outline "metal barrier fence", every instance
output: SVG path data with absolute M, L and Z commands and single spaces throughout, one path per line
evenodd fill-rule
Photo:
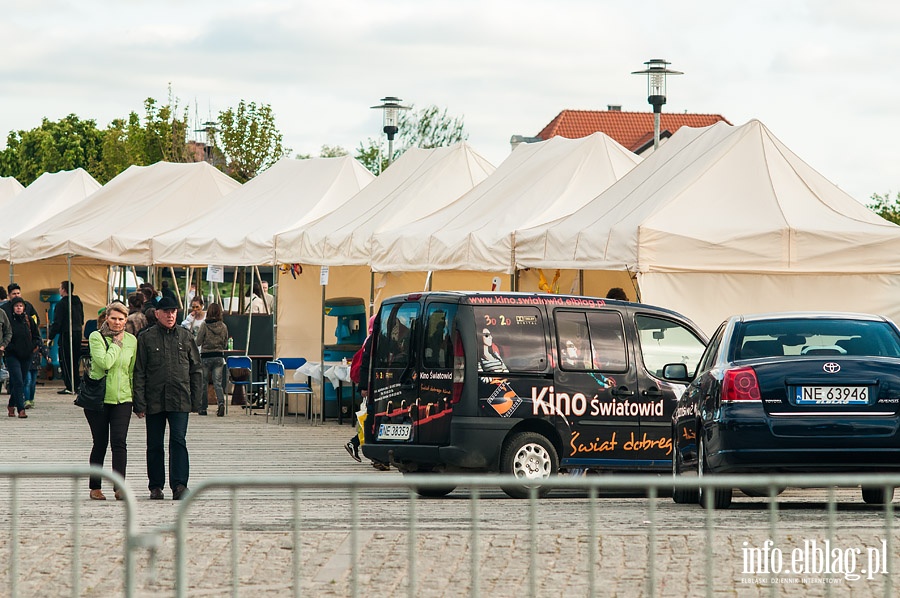
M 893 503 L 864 510 L 866 531 L 880 538 L 878 546 L 836 546 L 839 526 L 836 488 L 864 486 L 886 489 L 900 486 L 899 475 L 799 475 L 709 476 L 702 479 L 678 478 L 673 484 L 683 489 L 742 488 L 767 488 L 765 526 L 747 531 L 753 511 L 736 510 L 737 520 L 723 523 L 729 511 L 716 511 L 709 499 L 704 507 L 659 502 L 674 487 L 669 476 L 621 475 L 552 478 L 541 485 L 566 495 L 564 500 L 537 497 L 537 486 L 530 487 L 528 500 L 498 499 L 496 488 L 523 484 L 520 480 L 499 476 L 312 476 L 306 477 L 248 476 L 211 479 L 195 485 L 186 499 L 177 504 L 173 526 L 159 525 L 143 532 L 135 525 L 136 502 L 130 489 L 116 473 L 92 468 L 0 468 L 0 483 L 8 482 L 10 511 L 9 596 L 19 596 L 20 492 L 25 478 L 71 480 L 71 564 L 71 596 L 81 596 L 82 565 L 80 555 L 85 527 L 81 519 L 87 476 L 98 475 L 124 489 L 122 594 L 129 598 L 135 594 L 137 552 L 148 548 L 154 554 L 164 535 L 174 542 L 173 578 L 164 582 L 179 598 L 199 589 L 190 577 L 201 575 L 203 563 L 195 555 L 208 544 L 188 545 L 198 534 L 191 516 L 211 502 L 228 505 L 227 521 L 213 522 L 228 552 L 228 563 L 205 564 L 230 576 L 230 594 L 312 595 L 310 559 L 325 560 L 314 545 L 303 550 L 304 538 L 313 531 L 347 536 L 346 580 L 330 586 L 332 595 L 387 595 L 428 596 L 439 583 L 452 583 L 459 593 L 472 596 L 517 594 L 511 575 L 521 574 L 522 593 L 538 597 L 559 583 L 558 566 L 577 595 L 600 596 L 611 595 L 610 561 L 619 560 L 638 571 L 624 575 L 634 588 L 616 595 L 652 596 L 689 593 L 670 578 L 686 578 L 691 594 L 711 596 L 729 586 L 722 562 L 737 555 L 749 594 L 777 596 L 799 585 L 817 584 L 827 597 L 840 592 L 828 580 L 868 580 L 866 595 L 893 596 L 892 572 L 897 561 Z M 791 527 L 822 509 L 817 502 L 786 523 L 776 494 L 785 486 L 826 489 L 824 541 L 786 551 L 796 539 Z M 290 533 L 290 542 L 277 546 L 290 554 L 290 565 L 270 564 L 265 574 L 276 587 L 263 588 L 259 581 L 248 581 L 246 539 L 273 533 Z M 646 496 L 639 520 L 620 520 L 617 527 L 609 523 L 616 510 L 615 498 L 600 498 L 603 493 L 625 491 Z M 465 489 L 445 499 L 422 499 L 415 491 L 450 487 Z M 575 547 L 563 555 L 548 554 L 547 543 L 561 533 Z M 247 523 L 257 504 L 271 512 L 276 504 L 288 513 Z M 755 536 L 738 548 L 728 542 L 736 530 Z M 491 562 L 516 564 L 489 578 Z M 405 536 L 405 551 L 393 550 L 387 539 Z M 344 522 L 340 504 L 333 498 L 345 495 L 350 519 Z M 381 579 L 376 571 L 392 558 L 391 569 Z M 317 524 L 309 525 L 309 510 L 319 509 Z M 387 578 L 400 590 L 376 587 Z M 806 570 L 785 564 L 805 558 Z M 288 500 L 269 499 L 273 490 L 286 495 Z M 436 537 L 451 547 L 426 545 Z M 158 575 L 151 557 L 149 582 Z M 554 570 L 540 574 L 546 560 Z M 371 539 L 367 546 L 362 543 L 363 532 Z
M 82 560 L 81 562 L 83 530 L 82 509 L 87 479 L 94 475 L 121 489 L 124 503 L 124 529 L 122 550 L 123 560 L 122 583 L 124 595 L 129 598 L 134 595 L 135 580 L 133 556 L 135 549 L 144 545 L 142 540 L 146 537 L 136 531 L 134 512 L 136 506 L 134 494 L 120 475 L 115 472 L 93 467 L 68 466 L 64 467 L 38 467 L 32 468 L 10 467 L 0 467 L 0 480 L 8 481 L 9 503 L 9 541 L 4 543 L 8 548 L 8 578 L 9 596 L 15 598 L 20 595 L 19 578 L 21 516 L 21 497 L 23 480 L 71 480 L 70 516 L 71 546 L 70 569 L 71 597 L 81 596 Z
M 250 477 L 211 480 L 200 485 L 180 507 L 176 524 L 176 587 L 179 598 L 185 596 L 189 585 L 186 562 L 188 530 L 186 516 L 194 503 L 212 490 L 228 490 L 231 503 L 231 550 L 232 592 L 237 597 L 239 585 L 238 574 L 239 537 L 238 494 L 242 489 L 279 488 L 292 491 L 292 536 L 291 587 L 293 597 L 301 596 L 301 558 L 298 550 L 302 507 L 299 491 L 303 489 L 349 490 L 351 510 L 349 596 L 371 595 L 371 588 L 360 589 L 360 499 L 366 491 L 390 489 L 403 490 L 408 502 L 406 524 L 406 594 L 411 597 L 424 595 L 418 586 L 417 572 L 420 555 L 417 539 L 421 523 L 419 504 L 422 500 L 415 489 L 440 489 L 452 486 L 469 488 L 469 596 L 482 596 L 479 569 L 482 561 L 479 514 L 482 493 L 487 489 L 524 483 L 514 478 L 502 476 L 459 476 L 409 475 L 402 478 L 345 477 L 271 478 Z M 601 595 L 597 584 L 596 565 L 601 556 L 598 552 L 598 496 L 601 491 L 643 489 L 647 497 L 647 553 L 644 578 L 645 588 L 639 595 L 660 596 L 655 559 L 659 532 L 656 525 L 659 493 L 673 490 L 672 478 L 656 476 L 612 475 L 570 478 L 563 476 L 546 481 L 541 485 L 554 488 L 587 491 L 586 544 L 589 548 L 582 571 L 589 596 Z M 836 514 L 835 487 L 864 485 L 887 490 L 900 485 L 900 475 L 776 475 L 730 476 L 707 476 L 699 485 L 697 479 L 679 478 L 673 484 L 679 488 L 709 490 L 716 488 L 766 488 L 768 493 L 768 541 L 778 538 L 779 514 L 777 495 L 784 486 L 827 489 L 827 542 L 834 541 Z M 524 503 L 528 514 L 528 571 L 527 596 L 538 596 L 538 506 L 544 499 L 537 498 L 537 487 L 532 486 Z M 883 508 L 884 549 L 876 566 L 882 570 L 873 574 L 879 575 L 884 597 L 892 596 L 891 572 L 894 564 L 893 505 L 889 502 Z M 704 550 L 704 594 L 712 597 L 717 587 L 714 581 L 714 543 L 716 514 L 710 498 L 705 503 Z M 743 558 L 757 564 L 755 574 L 769 574 L 768 594 L 775 597 L 782 587 L 769 569 L 774 562 L 765 543 L 763 548 L 745 548 Z M 832 586 L 818 578 L 814 583 L 824 583 L 825 595 L 832 596 Z M 840 574 L 856 574 L 856 568 L 851 571 L 844 569 Z M 568 521 L 564 525 L 583 523 Z

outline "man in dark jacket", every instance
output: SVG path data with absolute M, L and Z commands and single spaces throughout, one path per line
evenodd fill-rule
M 200 355 L 190 331 L 176 325 L 177 303 L 169 298 L 162 298 L 156 309 L 157 323 L 139 336 L 134 372 L 133 389 L 134 413 L 146 421 L 147 464 L 150 498 L 156 500 L 165 498 L 162 489 L 166 481 L 164 440 L 167 424 L 169 428 L 169 484 L 175 501 L 182 499 L 186 494 L 189 475 L 189 458 L 186 443 L 186 435 L 189 413 L 200 411 L 202 396 L 206 392 Z
M 0 308 L 6 311 L 6 315 L 11 319 L 13 312 L 11 300 L 17 297 L 22 297 L 22 293 L 20 285 L 14 282 L 7 285 L 8 297 L 9 301 L 0 305 Z M 30 317 L 35 324 L 40 328 L 40 319 L 38 313 L 30 302 L 24 300 L 25 308 L 25 314 Z
M 59 349 L 59 361 L 65 386 L 58 394 L 73 394 L 77 384 L 76 380 L 80 379 L 79 362 L 72 357 L 80 352 L 84 315 L 82 302 L 78 296 L 71 294 L 74 290 L 74 284 L 69 281 L 61 281 L 59 289 L 61 299 L 55 306 L 54 318 L 48 335 L 51 340 L 59 335 L 58 345 Z M 70 303 L 71 305 L 71 319 L 70 316 Z

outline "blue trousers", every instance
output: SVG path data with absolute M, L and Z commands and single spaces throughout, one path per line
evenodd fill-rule
M 7 406 L 15 407 L 17 411 L 23 411 L 25 408 L 24 404 L 25 400 L 25 385 L 29 371 L 31 359 L 29 358 L 24 360 L 20 359 L 13 354 L 7 353 L 5 357 L 6 362 L 9 373 L 9 382 L 10 398 Z
M 180 485 L 187 486 L 189 475 L 189 458 L 186 443 L 186 434 L 189 416 L 189 412 L 163 412 L 145 415 L 146 429 L 148 486 L 150 490 L 164 488 L 166 477 L 165 434 L 167 424 L 169 428 L 168 457 L 169 471 L 169 487 L 173 490 Z

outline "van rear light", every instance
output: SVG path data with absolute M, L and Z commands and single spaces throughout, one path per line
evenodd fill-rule
M 722 386 L 722 392 L 721 401 L 729 403 L 736 402 L 761 402 L 761 397 L 758 382 L 755 372 L 752 367 L 743 367 L 745 368 L 730 369 L 725 371 Z
M 453 344 L 454 356 L 452 382 L 452 389 L 451 404 L 459 403 L 462 397 L 463 386 L 465 379 L 465 357 L 464 350 L 460 333 L 456 331 Z

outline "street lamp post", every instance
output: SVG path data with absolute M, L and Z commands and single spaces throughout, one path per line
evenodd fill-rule
M 399 117 L 400 110 L 408 110 L 410 107 L 401 105 L 402 99 L 391 96 L 387 96 L 380 100 L 381 104 L 370 108 L 383 110 L 383 132 L 387 135 L 388 143 L 388 155 L 387 160 L 388 166 L 391 164 L 393 155 L 393 141 L 395 136 L 398 131 Z
M 632 72 L 632 74 L 643 74 L 647 75 L 648 87 L 648 103 L 653 106 L 654 118 L 654 151 L 658 149 L 660 132 L 660 118 L 662 107 L 666 102 L 666 75 L 680 75 L 684 73 L 666 68 L 670 63 L 662 59 L 652 59 L 644 63 L 648 67 L 644 70 Z

